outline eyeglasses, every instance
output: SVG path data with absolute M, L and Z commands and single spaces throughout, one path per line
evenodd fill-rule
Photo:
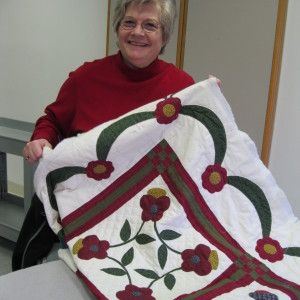
M 145 20 L 145 21 L 141 23 L 141 27 L 144 32 L 148 33 L 152 33 L 157 31 L 161 26 L 161 24 L 155 20 Z M 125 30 L 132 30 L 136 28 L 138 23 L 137 20 L 136 20 L 132 18 L 125 18 L 120 22 L 120 26 Z

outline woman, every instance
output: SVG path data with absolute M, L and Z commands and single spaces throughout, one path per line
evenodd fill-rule
M 63 85 L 55 102 L 45 108 L 45 115 L 38 119 L 31 140 L 25 147 L 23 151 L 24 158 L 31 163 L 38 161 L 42 155 L 43 147 L 47 146 L 53 148 L 63 139 L 87 131 L 100 124 L 120 116 L 138 107 L 176 92 L 194 84 L 194 80 L 190 76 L 173 65 L 158 59 L 158 55 L 162 53 L 170 39 L 174 26 L 176 14 L 176 7 L 175 0 L 119 0 L 116 6 L 114 18 L 114 27 L 118 40 L 118 45 L 120 50 L 117 54 L 85 64 L 72 73 Z
M 194 84 L 194 80 L 190 76 L 173 65 L 158 59 L 158 55 L 164 51 L 173 30 L 176 13 L 175 0 L 120 0 L 117 4 L 114 17 L 114 26 L 118 39 L 118 45 L 120 50 L 117 54 L 85 64 L 72 72 L 61 88 L 56 101 L 45 108 L 45 115 L 38 119 L 31 140 L 25 147 L 23 151 L 24 158 L 31 163 L 38 161 L 42 156 L 44 146 L 53 148 L 63 139 L 85 132 L 102 123 L 120 116 L 147 103 L 157 100 Z M 43 216 L 43 207 L 37 196 L 34 195 L 30 209 L 27 214 L 19 236 L 13 256 L 13 270 L 31 266 L 37 263 L 39 259 L 46 256 L 57 238 L 51 230 Z

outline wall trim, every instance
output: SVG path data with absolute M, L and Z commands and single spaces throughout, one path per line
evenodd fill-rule
M 111 4 L 111 0 L 108 0 L 108 5 L 107 20 L 107 27 L 106 42 L 106 56 L 108 56 L 109 46 L 109 41 L 110 25 L 110 16 Z
M 269 163 L 274 125 L 278 93 L 280 76 L 282 56 L 284 41 L 286 23 L 288 4 L 288 0 L 279 0 L 278 5 L 277 18 L 273 54 L 271 72 L 269 88 L 267 108 L 265 122 L 261 155 L 261 159 L 267 167 Z M 189 0 L 180 0 L 180 5 L 177 46 L 176 65 L 178 68 L 182 70 L 184 66 L 184 56 L 186 37 L 186 32 L 188 12 L 188 4 Z M 110 21 L 111 0 L 108 0 L 107 30 L 106 45 L 106 56 L 108 56 Z
M 277 20 L 275 37 L 274 44 L 273 56 L 271 73 L 269 89 L 268 101 L 266 115 L 262 148 L 261 159 L 266 166 L 270 165 L 269 164 L 270 155 L 272 140 L 274 125 L 278 93 L 280 77 L 282 57 L 286 24 L 287 13 L 288 5 L 288 0 L 279 0 L 278 7 Z
M 188 9 L 188 0 L 180 0 L 180 4 L 179 21 L 178 28 L 177 49 L 176 64 L 177 68 L 181 69 L 182 71 L 184 64 L 184 55 L 186 36 L 187 19 Z

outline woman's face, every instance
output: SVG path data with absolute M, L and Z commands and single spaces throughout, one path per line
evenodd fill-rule
M 124 19 L 129 18 L 136 21 L 137 25 L 134 29 L 129 30 L 125 29 L 120 26 L 118 32 L 118 44 L 124 60 L 126 64 L 133 68 L 143 68 L 148 66 L 155 60 L 164 44 L 162 36 L 162 28 L 160 27 L 156 31 L 148 33 L 143 30 L 141 26 L 142 22 L 153 20 L 160 24 L 160 15 L 154 3 L 148 3 L 141 5 L 131 3 L 128 7 Z

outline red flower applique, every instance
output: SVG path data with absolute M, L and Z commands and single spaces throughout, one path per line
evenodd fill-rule
M 165 100 L 158 103 L 155 111 L 154 114 L 156 118 L 158 123 L 163 124 L 168 124 L 172 122 L 176 119 L 177 119 L 179 113 L 182 107 L 180 98 L 169 98 Z
M 149 288 L 140 288 L 134 285 L 127 285 L 124 291 L 120 291 L 116 293 L 117 298 L 121 300 L 134 300 L 138 299 L 145 300 L 155 300 L 155 298 L 151 295 L 153 291 Z
M 104 240 L 100 241 L 96 235 L 92 235 L 79 240 L 74 244 L 73 249 L 73 254 L 77 254 L 80 259 L 87 260 L 94 258 L 101 259 L 103 259 L 107 257 L 107 251 L 109 248 L 109 242 Z
M 87 177 L 92 178 L 99 181 L 103 179 L 105 179 L 109 178 L 111 174 L 114 170 L 114 168 L 111 161 L 97 160 L 99 161 L 93 161 L 89 162 L 86 168 L 85 167 L 85 172 L 87 176 Z
M 274 262 L 282 260 L 284 255 L 284 251 L 279 242 L 269 237 L 266 237 L 258 240 L 257 243 L 255 250 L 257 251 L 262 259 L 265 259 L 271 262 Z
M 140 205 L 143 210 L 142 215 L 142 219 L 143 221 L 147 221 L 151 220 L 154 222 L 160 220 L 162 217 L 164 212 L 169 208 L 170 204 L 170 198 L 165 195 L 165 191 L 161 189 L 151 189 L 153 190 L 149 190 L 147 195 L 142 196 L 141 200 L 140 201 Z
M 212 269 L 217 269 L 219 261 L 217 253 L 215 250 L 211 251 L 211 250 L 208 246 L 201 244 L 200 244 L 194 249 L 187 249 L 183 251 L 181 255 L 183 262 L 181 266 L 182 270 L 186 272 L 190 272 L 193 271 L 197 274 L 201 276 L 202 276 L 206 275 L 210 273 Z
M 202 182 L 203 188 L 207 189 L 210 193 L 218 192 L 222 190 L 224 186 L 227 182 L 227 173 L 226 169 L 222 168 L 219 164 L 214 164 L 216 165 L 211 165 L 207 167 L 205 171 L 202 175 Z

